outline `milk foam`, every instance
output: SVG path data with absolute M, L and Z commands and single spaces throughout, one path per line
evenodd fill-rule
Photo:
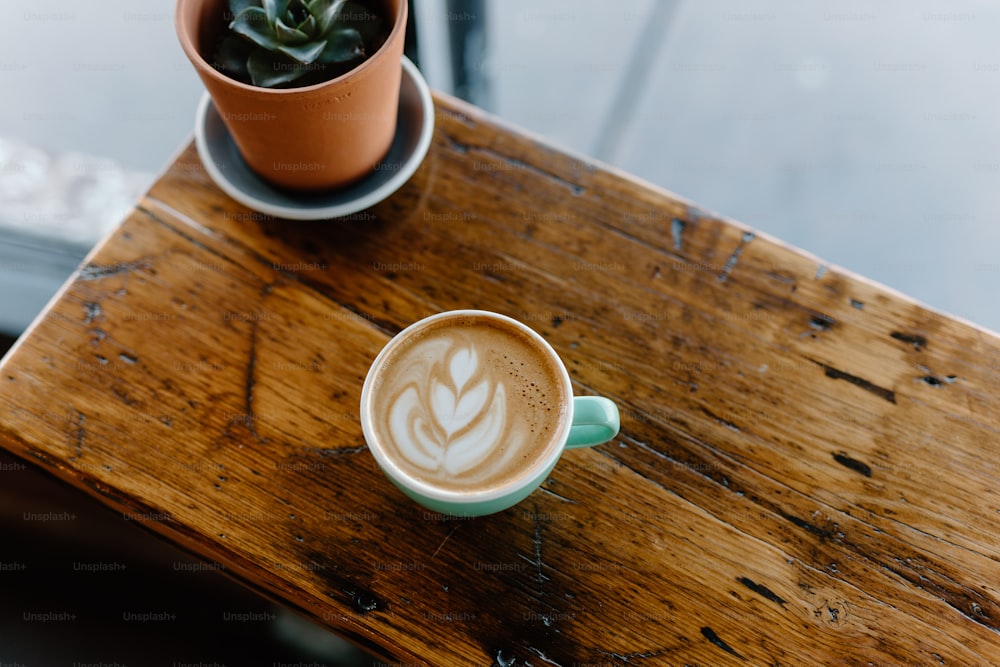
M 475 349 L 456 346 L 449 350 L 442 367 L 435 367 L 425 378 L 415 378 L 391 404 L 389 412 L 389 432 L 400 452 L 411 464 L 431 472 L 442 471 L 452 476 L 467 473 L 482 463 L 501 443 L 507 418 L 506 392 L 502 383 L 494 383 L 477 375 L 478 357 Z M 507 442 L 509 446 L 517 448 L 518 442 Z
M 549 424 L 558 423 L 565 405 L 560 399 L 559 377 L 547 369 L 541 353 L 518 332 L 512 342 L 510 332 L 488 325 L 470 328 L 457 326 L 441 327 L 412 340 L 383 367 L 378 384 L 378 403 L 385 407 L 377 419 L 384 443 L 405 470 L 437 485 L 462 489 L 481 488 L 504 482 L 537 457 L 537 448 L 548 449 L 552 435 Z

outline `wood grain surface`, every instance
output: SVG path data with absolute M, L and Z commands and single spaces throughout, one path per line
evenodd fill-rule
M 1000 338 L 988 331 L 929 310 L 904 297 L 621 173 L 559 150 L 445 96 L 436 96 L 436 134 L 426 161 L 406 186 L 372 210 L 328 222 L 289 222 L 252 212 L 228 198 L 208 179 L 192 146 L 185 149 L 116 231 L 98 247 L 6 359 L 0 371 L 0 446 L 102 499 L 105 503 L 203 558 L 224 564 L 229 574 L 400 665 L 983 665 L 1000 663 Z M 357 409 L 365 371 L 386 340 L 412 321 L 444 309 L 491 309 L 523 320 L 545 336 L 565 360 L 579 394 L 602 394 L 618 402 L 623 417 L 620 438 L 594 449 L 567 452 L 544 486 L 516 508 L 488 517 L 461 521 L 426 511 L 408 501 L 380 474 L 364 444 Z

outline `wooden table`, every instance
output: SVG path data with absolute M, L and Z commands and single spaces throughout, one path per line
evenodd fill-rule
M 192 146 L 183 151 L 116 231 L 100 244 L 4 361 L 0 374 L 0 445 L 196 554 L 224 565 L 227 573 L 396 663 L 439 665 L 980 665 L 1000 663 L 1000 338 L 605 167 L 564 153 L 448 97 L 436 96 L 436 134 L 428 157 L 412 180 L 390 199 L 348 219 L 310 223 L 277 220 L 249 211 L 223 195 L 206 176 Z M 525 321 L 544 335 L 567 362 L 579 394 L 599 393 L 617 400 L 624 420 L 620 438 L 594 449 L 568 452 L 543 488 L 512 510 L 484 518 L 457 521 L 411 504 L 379 473 L 363 441 L 357 410 L 363 376 L 380 347 L 406 324 L 437 311 L 467 307 L 497 310 Z

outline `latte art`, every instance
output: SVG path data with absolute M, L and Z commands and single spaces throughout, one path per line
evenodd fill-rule
M 421 371 L 391 404 L 389 414 L 389 432 L 401 453 L 411 464 L 429 472 L 454 476 L 469 473 L 482 463 L 503 444 L 511 452 L 518 449 L 523 436 L 504 427 L 507 422 L 506 392 L 502 383 L 495 383 L 478 370 L 478 355 L 473 347 L 459 347 L 447 351 L 442 361 L 432 363 L 425 373 Z
M 441 320 L 405 333 L 391 345 L 371 380 L 369 407 L 372 421 L 371 448 L 377 448 L 408 476 L 448 491 L 477 492 L 497 487 L 531 472 L 533 465 L 561 445 L 559 430 L 571 399 L 559 365 L 529 334 L 499 320 L 481 317 Z

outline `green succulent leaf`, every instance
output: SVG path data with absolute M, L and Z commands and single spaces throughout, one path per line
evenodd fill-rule
M 310 36 L 304 32 L 296 28 L 289 27 L 279 18 L 275 23 L 275 30 L 278 41 L 286 45 L 297 45 L 309 41 Z
M 323 10 L 332 0 L 308 0 L 305 4 L 307 11 L 314 16 L 321 14 Z
M 263 9 L 255 7 L 249 7 L 236 16 L 230 24 L 230 29 L 237 34 L 244 36 L 263 48 L 273 50 L 281 46 L 273 27 L 266 19 L 266 15 Z
M 310 13 L 308 9 L 308 2 L 305 0 L 292 0 L 290 5 L 289 12 L 295 16 L 297 21 L 301 21 Z
M 247 60 L 253 47 L 247 40 L 234 35 L 230 35 L 220 42 L 215 55 L 215 64 L 218 69 L 231 77 L 242 80 L 248 78 L 247 65 Z
M 247 62 L 247 68 L 253 85 L 262 87 L 273 88 L 293 81 L 305 74 L 307 70 L 293 59 L 280 53 L 272 52 L 261 48 L 252 50 Z
M 262 0 L 262 5 L 267 17 L 269 23 L 274 24 L 281 16 L 285 15 L 288 10 L 289 0 Z
M 325 64 L 345 63 L 365 55 L 363 42 L 360 33 L 352 27 L 332 32 L 328 37 L 328 42 L 318 58 L 318 62 Z
M 317 28 L 317 22 L 314 16 L 310 15 L 297 26 L 297 29 L 311 36 L 318 35 Z
M 261 8 L 260 0 L 229 0 L 229 8 L 232 16 L 234 17 L 242 12 L 246 9 L 252 7 Z
M 318 25 L 320 34 L 325 35 L 331 29 L 342 9 L 347 0 L 317 0 L 320 4 L 322 8 L 322 13 L 312 12 L 314 16 L 317 16 Z
M 327 46 L 327 40 L 317 42 L 310 42 L 302 45 L 282 46 L 277 49 L 301 64 L 309 64 L 316 62 Z

